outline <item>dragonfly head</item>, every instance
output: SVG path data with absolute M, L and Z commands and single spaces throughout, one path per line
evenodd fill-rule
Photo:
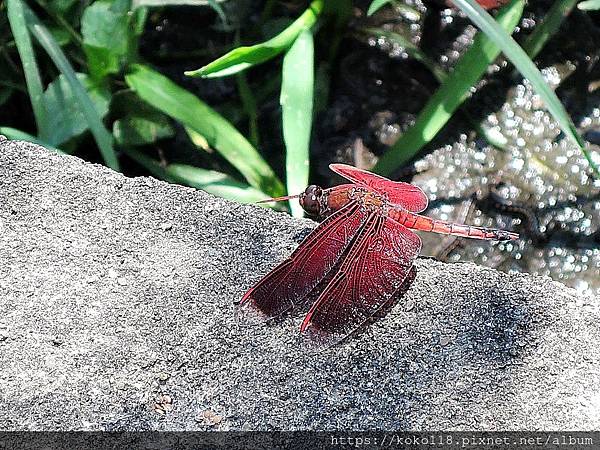
M 322 216 L 327 209 L 327 200 L 323 190 L 321 187 L 314 185 L 309 185 L 306 189 L 299 197 L 300 204 L 307 213 L 314 216 Z
M 315 185 L 310 185 L 300 194 L 286 196 L 267 199 L 260 201 L 256 203 L 262 203 L 283 201 L 298 198 L 300 204 L 305 211 L 309 214 L 317 217 L 324 218 L 330 210 L 328 203 L 328 192 L 331 190 L 324 190 L 320 187 Z

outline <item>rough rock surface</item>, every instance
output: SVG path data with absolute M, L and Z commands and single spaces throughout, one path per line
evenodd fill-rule
M 584 297 L 551 280 L 516 274 L 510 275 L 469 264 L 445 264 L 422 258 L 417 261 L 417 278 L 406 295 L 387 315 L 344 344 L 317 354 L 308 351 L 297 332 L 301 314 L 274 325 L 240 326 L 233 302 L 257 279 L 293 250 L 313 224 L 254 206 L 241 206 L 200 192 L 147 178 L 132 179 L 72 157 L 58 156 L 30 143 L 0 141 L 0 410 L 0 429 L 104 430 L 277 429 L 481 429 L 488 430 L 600 429 L 600 314 L 598 298 Z

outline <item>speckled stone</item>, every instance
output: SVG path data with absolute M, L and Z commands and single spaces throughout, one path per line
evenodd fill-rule
M 2 141 L 0 149 L 0 429 L 61 430 L 169 430 L 376 429 L 413 430 L 468 429 L 501 430 L 600 429 L 600 309 L 598 299 L 582 295 L 546 278 L 504 273 L 470 264 L 446 264 L 422 257 L 417 261 L 417 277 L 404 298 L 385 316 L 346 343 L 320 353 L 309 352 L 298 334 L 301 313 L 274 325 L 241 325 L 234 304 L 247 288 L 292 251 L 314 223 L 253 206 L 242 206 L 200 192 L 147 178 L 129 179 L 108 169 L 67 156 L 59 156 L 29 143 Z

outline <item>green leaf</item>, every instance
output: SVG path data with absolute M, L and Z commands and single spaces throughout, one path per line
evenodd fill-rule
M 151 7 L 178 6 L 206 6 L 210 5 L 213 0 L 133 0 L 132 4 L 134 9 L 142 6 Z M 221 3 L 227 0 L 216 0 L 216 3 Z
M 231 75 L 269 60 L 289 48 L 294 42 L 301 31 L 312 27 L 316 22 L 324 6 L 324 0 L 313 0 L 308 9 L 295 21 L 283 31 L 276 36 L 262 43 L 247 47 L 238 47 L 228 53 L 205 66 L 197 70 L 184 72 L 186 75 L 197 77 L 219 77 Z
M 50 27 L 48 28 L 53 37 L 59 46 L 63 47 L 64 46 L 68 44 L 71 40 L 71 36 L 69 32 L 62 28 L 56 26 L 54 27 Z
M 48 124 L 47 113 L 43 97 L 43 87 L 33 48 L 27 26 L 24 7 L 25 6 L 21 0 L 7 0 L 7 12 L 9 21 L 22 64 L 25 76 L 28 92 L 37 126 L 38 134 L 43 138 L 47 137 Z
M 211 150 L 210 144 L 204 136 L 188 126 L 183 126 L 190 139 L 195 146 L 205 151 L 210 152 Z
M 500 50 L 492 40 L 483 33 L 478 33 L 475 38 L 473 44 L 465 53 L 457 63 L 452 73 L 447 76 L 444 82 L 433 95 L 419 114 L 415 122 L 383 156 L 374 168 L 375 172 L 385 175 L 389 175 L 403 164 L 415 156 L 422 147 L 431 141 L 452 116 L 455 111 L 469 96 L 471 87 L 479 80 L 489 66 L 499 54 Z M 514 0 L 500 11 L 497 18 L 498 22 L 505 30 L 512 31 L 521 18 L 524 6 L 524 0 Z
M 280 91 L 281 83 L 281 76 L 278 74 L 261 81 L 259 85 L 253 86 L 252 91 L 254 99 L 257 105 L 269 100 L 278 92 Z M 244 106 L 244 108 L 240 109 L 238 101 L 228 101 L 215 106 L 215 108 L 220 114 L 224 116 L 232 123 L 237 124 L 248 115 L 251 111 Z
M 101 78 L 112 73 L 118 73 L 129 52 L 132 30 L 129 17 L 129 0 L 112 1 L 108 0 L 98 0 L 86 8 L 81 19 L 81 30 L 83 38 L 84 48 L 88 61 L 90 72 L 95 78 Z
M 18 140 L 30 142 L 40 145 L 50 150 L 60 154 L 65 154 L 67 153 L 55 147 L 48 143 L 41 140 L 27 133 L 20 130 L 9 127 L 0 127 L 0 135 L 3 135 L 10 139 L 14 140 Z
M 548 110 L 559 125 L 564 134 L 578 146 L 587 160 L 590 167 L 600 177 L 600 170 L 592 158 L 576 128 L 556 94 L 545 81 L 542 75 L 533 62 L 524 51 L 493 19 L 486 11 L 473 0 L 453 0 L 454 4 L 460 8 L 471 20 L 478 27 L 490 37 L 502 50 L 506 57 L 510 60 L 523 76 L 529 80 L 533 88 L 544 102 Z
M 536 26 L 523 45 L 523 49 L 532 60 L 537 56 L 547 42 L 560 28 L 560 26 L 566 17 L 568 17 L 578 0 L 556 0 L 546 14 L 541 23 Z
M 441 66 L 431 59 L 419 48 L 415 45 L 406 37 L 401 34 L 378 28 L 368 28 L 359 30 L 369 35 L 384 36 L 392 42 L 403 47 L 407 53 L 415 59 L 419 61 L 431 71 L 433 75 L 441 85 L 445 81 L 448 75 Z M 467 111 L 463 108 L 462 113 L 468 120 L 476 131 L 489 143 L 499 149 L 506 150 L 507 139 L 499 132 L 482 125 L 470 116 Z
M 115 93 L 111 102 L 110 115 L 117 119 L 113 125 L 113 134 L 116 140 L 120 145 L 127 146 L 146 145 L 175 135 L 175 131 L 171 124 L 171 119 L 161 112 L 141 99 L 136 93 L 131 90 L 122 90 Z
M 75 24 L 80 22 L 80 8 L 73 8 L 74 3 L 69 4 L 65 2 L 55 1 L 49 3 L 45 0 L 36 0 L 36 2 L 52 20 L 48 28 L 56 41 L 60 46 L 64 46 L 73 41 L 77 46 L 81 47 L 83 43 L 81 36 L 73 27 L 71 24 Z
M 116 142 L 123 146 L 130 146 L 145 145 L 167 138 L 174 136 L 175 132 L 167 117 L 159 112 L 154 110 L 148 110 L 130 114 L 123 118 L 115 121 L 113 125 L 113 132 Z
M 243 110 L 248 116 L 249 120 L 250 140 L 253 145 L 257 146 L 259 142 L 258 115 L 258 110 L 255 96 L 250 87 L 244 73 L 238 73 L 236 76 L 237 85 L 239 94 L 242 101 Z
M 52 11 L 58 14 L 62 15 L 66 15 L 76 4 L 81 2 L 78 0 L 53 0 L 46 4 Z
M 387 4 L 392 2 L 392 0 L 374 0 L 370 5 L 367 12 L 367 16 L 371 16 L 381 8 Z
M 119 163 L 113 147 L 112 136 L 104 126 L 102 120 L 91 99 L 82 85 L 79 81 L 74 71 L 63 52 L 47 29 L 39 20 L 31 10 L 25 6 L 25 15 L 27 23 L 32 34 L 48 54 L 61 73 L 64 75 L 80 105 L 89 127 L 96 141 L 104 160 L 108 166 L 115 170 L 119 171 Z
M 96 47 L 88 45 L 84 45 L 84 49 L 86 56 L 90 73 L 95 79 L 101 79 L 110 74 L 115 74 L 119 72 L 121 66 L 119 56 L 109 49 L 101 47 Z
M 125 78 L 126 82 L 146 102 L 205 137 L 209 145 L 214 148 L 244 176 L 250 185 L 274 197 L 282 195 L 283 191 L 283 186 L 271 169 L 258 152 L 228 121 L 194 95 L 180 87 L 159 73 L 143 65 L 134 65 Z
M 578 4 L 578 9 L 583 10 L 596 10 L 600 9 L 600 0 L 588 0 L 582 2 Z
M 296 40 L 285 56 L 283 63 L 280 101 L 282 108 L 283 134 L 286 147 L 286 169 L 287 191 L 292 194 L 300 193 L 308 184 L 309 172 L 309 158 L 310 138 L 312 125 L 314 78 L 314 47 L 312 31 L 306 29 L 299 34 Z M 290 205 L 293 215 L 299 217 L 303 216 L 303 210 L 297 202 L 291 202 Z
M 78 99 L 65 76 L 61 74 L 57 79 L 50 83 L 44 94 L 45 101 L 49 114 L 49 122 L 50 129 L 46 141 L 52 145 L 59 145 L 87 130 L 89 126 Z M 98 115 L 103 118 L 107 113 L 110 97 L 110 93 L 106 87 L 96 84 L 85 74 L 77 73 L 77 78 L 84 87 L 92 102 Z
M 222 7 L 214 0 L 207 0 L 209 5 L 217 14 L 221 20 L 222 24 L 226 27 L 228 26 L 228 21 L 224 11 Z
M 244 203 L 251 203 L 263 200 L 269 196 L 262 192 L 236 180 L 223 173 L 203 169 L 188 165 L 174 163 L 163 166 L 160 162 L 149 157 L 139 151 L 129 148 L 125 148 L 124 153 L 144 167 L 151 173 L 158 178 L 174 183 L 182 184 L 199 189 L 220 197 Z

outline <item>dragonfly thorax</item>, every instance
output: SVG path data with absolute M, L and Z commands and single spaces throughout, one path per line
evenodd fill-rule
M 350 198 L 358 202 L 365 209 L 373 211 L 378 211 L 385 215 L 388 209 L 388 201 L 387 197 L 374 192 L 368 189 L 359 187 L 355 187 L 350 193 Z

